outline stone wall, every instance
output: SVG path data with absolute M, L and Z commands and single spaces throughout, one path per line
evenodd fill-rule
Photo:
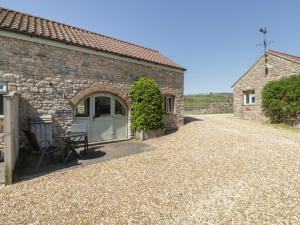
M 279 79 L 283 77 L 300 73 L 300 64 L 299 64 L 269 53 L 267 57 L 268 61 L 268 73 L 265 77 L 265 72 L 264 57 L 261 58 L 234 86 L 234 114 L 239 117 L 245 119 L 266 120 L 267 118 L 265 117 L 261 107 L 262 100 L 261 96 L 261 92 L 264 86 L 270 81 Z M 255 105 L 243 105 L 243 91 L 247 90 L 255 90 L 256 97 L 256 101 Z
M 209 104 L 206 108 L 201 108 L 199 109 L 199 113 L 205 114 L 222 113 L 232 113 L 233 109 L 233 103 L 231 102 L 223 102 L 221 103 L 213 103 Z
M 185 112 L 189 113 L 204 114 L 208 114 L 227 113 L 232 113 L 233 111 L 233 103 L 231 102 L 217 102 L 213 103 L 207 104 L 200 105 L 202 104 L 196 105 L 185 106 Z
M 52 115 L 53 121 L 53 134 L 55 135 L 69 131 L 73 117 L 73 110 L 69 103 L 71 99 L 83 90 L 92 87 L 110 87 L 128 95 L 129 90 L 134 79 L 142 75 L 147 76 L 156 80 L 163 93 L 169 93 L 175 96 L 175 114 L 172 121 L 174 126 L 181 126 L 183 123 L 183 72 L 176 72 L 160 68 L 118 60 L 67 49 L 16 39 L 4 37 L 0 37 L 0 82 L 8 82 L 8 91 L 14 90 L 21 94 L 20 107 L 20 129 L 26 129 L 29 125 L 29 119 L 34 116 Z

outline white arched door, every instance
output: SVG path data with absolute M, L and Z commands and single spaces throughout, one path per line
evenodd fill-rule
M 75 113 L 75 117 L 72 126 L 72 131 L 88 131 L 89 142 L 98 142 L 111 140 L 115 140 L 127 138 L 128 132 L 128 111 L 126 105 L 117 97 L 113 95 L 105 93 L 100 93 L 91 96 L 83 100 L 77 105 Z

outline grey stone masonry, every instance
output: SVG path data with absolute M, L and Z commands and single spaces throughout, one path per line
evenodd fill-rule
M 110 87 L 128 95 L 132 83 L 138 76 L 147 76 L 156 80 L 162 92 L 166 94 L 172 94 L 175 98 L 175 113 L 166 119 L 167 125 L 177 127 L 183 125 L 183 93 L 184 71 L 176 71 L 155 66 L 145 65 L 86 53 L 18 39 L 0 36 L 0 82 L 8 82 L 8 91 L 16 91 L 21 94 L 20 111 L 20 129 L 26 129 L 29 125 L 28 121 L 31 117 L 36 116 L 51 115 L 53 119 L 53 134 L 56 135 L 69 131 L 73 118 L 73 109 L 69 104 L 71 99 L 83 90 L 92 87 Z
M 277 80 L 285 76 L 295 75 L 300 73 L 300 63 L 295 62 L 279 56 L 267 52 L 267 63 L 268 73 L 269 74 L 265 75 L 265 60 L 262 56 L 247 73 L 243 76 L 234 85 L 234 114 L 238 117 L 246 119 L 267 120 L 266 116 L 264 114 L 261 106 L 262 100 L 261 96 L 261 92 L 263 88 L 268 82 L 273 80 Z M 243 105 L 243 92 L 248 90 L 254 90 L 256 97 L 256 101 L 254 105 Z

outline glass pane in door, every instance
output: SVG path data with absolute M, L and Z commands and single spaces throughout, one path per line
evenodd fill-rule
M 126 110 L 124 106 L 116 99 L 115 100 L 115 115 L 127 116 L 126 115 Z
M 76 106 L 75 117 L 89 117 L 90 115 L 90 98 L 86 98 L 88 99 L 83 100 Z
M 110 97 L 100 96 L 99 97 L 95 97 L 95 117 L 97 118 L 103 116 L 111 115 L 111 99 Z

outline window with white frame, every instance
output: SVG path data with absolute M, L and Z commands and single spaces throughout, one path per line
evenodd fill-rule
M 255 103 L 256 98 L 255 93 L 255 91 L 253 90 L 246 90 L 248 91 L 244 91 L 243 94 L 244 101 L 244 105 L 254 105 Z
M 165 96 L 164 99 L 164 105 L 165 113 L 169 114 L 173 114 L 174 112 L 174 97 L 172 96 Z
M 0 116 L 3 116 L 4 114 L 4 108 L 3 99 L 3 95 L 6 94 L 6 90 L 7 90 L 6 86 L 8 86 L 4 83 L 0 83 Z

